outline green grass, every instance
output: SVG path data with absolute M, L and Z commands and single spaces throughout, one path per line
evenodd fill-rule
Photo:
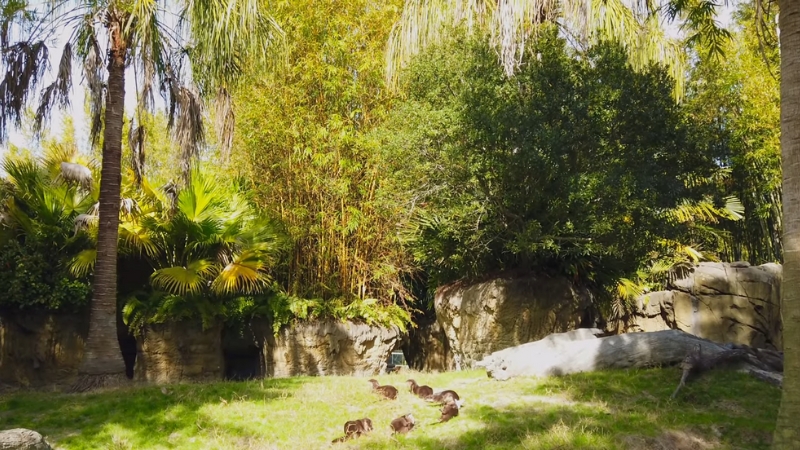
M 353 448 L 372 449 L 405 448 L 436 449 L 767 449 L 776 417 L 781 391 L 741 373 L 722 371 L 713 372 L 686 386 L 677 400 L 668 400 L 681 374 L 675 368 L 601 372 L 547 379 L 520 378 L 501 383 L 487 378 L 482 370 L 440 374 L 402 374 L 377 377 L 382 384 L 393 384 L 401 391 L 396 401 L 383 401 L 371 392 L 365 377 L 311 377 L 171 386 L 165 396 L 160 387 L 134 387 L 108 392 L 80 395 L 49 393 L 18 393 L 0 398 L 0 429 L 21 427 L 39 430 L 58 449 L 296 449 Z M 435 424 L 439 410 L 408 393 L 403 382 L 410 376 L 437 389 L 450 388 L 457 390 L 466 403 L 461 415 L 444 424 Z M 372 419 L 376 429 L 368 436 L 333 447 L 329 441 L 341 435 L 344 421 L 368 416 Z M 392 438 L 388 424 L 394 417 L 411 412 L 417 419 L 417 428 L 407 435 Z

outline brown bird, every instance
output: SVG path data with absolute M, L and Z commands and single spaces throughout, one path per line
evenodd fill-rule
M 413 428 L 415 424 L 415 420 L 412 414 L 409 413 L 392 420 L 391 425 L 390 425 L 393 431 L 393 434 L 399 433 L 402 434 L 409 432 Z
M 463 402 L 460 402 L 460 398 L 458 394 L 452 390 L 446 390 L 441 392 L 430 395 L 424 398 L 426 401 L 439 403 L 444 405 L 449 402 L 457 402 L 459 407 L 463 406 Z
M 460 407 L 457 402 L 452 401 L 445 404 L 445 405 L 441 410 L 441 416 L 439 420 L 439 423 L 449 421 L 452 417 L 458 416 Z
M 396 388 L 390 385 L 382 385 L 384 386 L 379 385 L 378 381 L 374 379 L 370 379 L 369 382 L 372 383 L 373 390 L 379 393 L 383 396 L 388 399 L 396 399 L 398 392 Z
M 419 386 L 414 379 L 410 379 L 405 382 L 409 385 L 410 392 L 420 397 L 421 398 L 425 398 L 433 394 L 433 389 L 426 385 Z
M 359 420 L 347 421 L 344 425 L 344 431 L 345 435 L 331 442 L 334 443 L 343 442 L 352 438 L 360 436 L 373 430 L 372 420 L 368 418 L 358 419 Z

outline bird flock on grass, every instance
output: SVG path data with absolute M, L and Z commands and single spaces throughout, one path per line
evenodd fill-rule
M 458 415 L 463 403 L 458 394 L 452 390 L 445 390 L 435 393 L 431 387 L 426 385 L 419 385 L 413 378 L 406 381 L 411 393 L 429 402 L 442 405 L 439 423 L 448 421 Z M 344 436 L 331 441 L 336 443 L 359 437 L 374 430 L 371 418 L 363 418 L 344 422 Z M 390 424 L 393 434 L 405 434 L 412 430 L 417 424 L 412 414 L 408 413 L 392 420 Z M 372 390 L 387 400 L 397 400 L 398 389 L 390 385 L 380 385 L 378 381 L 373 378 L 368 380 L 372 385 Z

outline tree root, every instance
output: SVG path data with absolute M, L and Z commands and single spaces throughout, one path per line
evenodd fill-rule
M 671 396 L 672 400 L 692 377 L 721 366 L 738 364 L 744 367 L 744 371 L 757 378 L 777 386 L 782 385 L 782 378 L 779 374 L 783 369 L 783 355 L 778 352 L 735 345 L 730 348 L 718 353 L 704 357 L 702 353 L 702 348 L 698 345 L 696 349 L 686 356 L 679 366 L 682 370 L 682 375 L 679 383 Z

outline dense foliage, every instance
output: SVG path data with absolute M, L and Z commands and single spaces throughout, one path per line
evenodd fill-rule
M 185 184 L 181 149 L 159 130 L 167 118 L 139 112 L 126 133 L 142 133 L 141 148 L 126 149 L 120 234 L 120 299 L 131 325 L 191 318 L 245 321 L 255 315 L 272 317 L 276 328 L 290 321 L 329 317 L 403 326 L 410 322 L 414 296 L 448 281 L 506 270 L 534 270 L 569 276 L 617 299 L 616 314 L 633 298 L 702 259 L 748 259 L 754 262 L 781 260 L 778 124 L 777 46 L 774 37 L 758 38 L 751 8 L 741 7 L 735 39 L 725 49 L 727 60 L 712 59 L 701 43 L 689 74 L 686 103 L 674 102 L 674 82 L 662 66 L 633 70 L 623 48 L 607 41 L 586 49 L 573 46 L 545 27 L 511 78 L 504 72 L 488 39 L 456 34 L 417 56 L 400 77 L 399 97 L 391 98 L 385 88 L 383 49 L 402 2 L 275 2 L 274 14 L 287 34 L 287 66 L 268 73 L 254 73 L 236 90 L 238 131 L 230 161 L 215 148 L 203 154 L 203 169 Z M 53 309 L 86 303 L 87 283 L 66 273 L 66 260 L 82 278 L 93 269 L 96 190 L 56 177 L 58 161 L 76 160 L 73 153 L 41 162 L 42 183 L 70 197 L 28 196 L 9 165 L 3 212 L 29 201 L 41 206 L 25 207 L 28 221 L 6 215 L 0 264 L 17 269 L 3 272 L 10 306 L 37 305 Z M 49 217 L 50 202 L 59 203 L 64 212 Z M 136 159 L 149 154 L 145 167 Z
M 288 35 L 288 68 L 272 74 L 254 74 L 251 86 L 237 94 L 238 145 L 232 155 L 256 203 L 266 210 L 274 211 L 286 225 L 293 244 L 289 260 L 276 277 L 287 295 L 311 299 L 311 308 L 323 315 L 346 314 L 345 309 L 358 310 L 370 305 L 366 310 L 386 308 L 385 313 L 400 323 L 407 319 L 406 313 L 395 305 L 403 305 L 409 296 L 401 279 L 412 267 L 397 235 L 397 204 L 379 201 L 377 193 L 386 175 L 380 155 L 364 144 L 363 135 L 377 125 L 386 111 L 388 103 L 384 86 L 383 48 L 401 2 L 371 2 L 361 0 L 349 2 L 278 1 L 274 3 L 274 15 Z
M 573 53 L 551 30 L 526 51 L 530 53 L 513 78 L 506 77 L 496 63 L 496 56 L 484 40 L 460 39 L 426 52 L 404 76 L 408 98 L 394 110 L 391 118 L 377 136 L 392 166 L 389 175 L 394 191 L 406 193 L 412 227 L 408 236 L 416 259 L 437 283 L 504 269 L 547 270 L 587 282 L 607 283 L 633 272 L 658 252 L 670 252 L 686 229 L 669 216 L 682 200 L 700 199 L 702 192 L 688 182 L 692 177 L 706 178 L 716 171 L 712 161 L 693 142 L 685 114 L 674 101 L 670 77 L 658 66 L 640 73 L 632 70 L 619 46 L 603 43 L 583 55 Z
M 120 228 L 120 251 L 123 267 L 130 269 L 121 275 L 124 301 L 123 314 L 127 323 L 137 330 L 145 323 L 155 323 L 169 320 L 200 319 L 208 326 L 213 320 L 225 318 L 229 307 L 236 307 L 239 297 L 264 295 L 272 290 L 269 270 L 276 265 L 284 242 L 279 229 L 271 220 L 256 212 L 251 205 L 203 171 L 195 171 L 189 184 L 180 190 L 174 183 L 154 190 L 144 178 L 139 188 L 132 181 L 127 184 L 131 196 L 123 199 L 123 219 Z M 89 248 L 73 259 L 72 270 L 79 274 L 88 273 L 93 267 L 97 251 Z
M 95 207 L 97 199 L 94 186 L 74 182 L 62 174 L 61 162 L 80 161 L 73 147 L 49 147 L 46 157 L 36 158 L 30 155 L 7 155 L 3 162 L 2 168 L 6 175 L 0 196 L 0 210 L 2 221 L 0 225 L 0 284 L 5 289 L 0 304 L 2 308 L 74 311 L 87 305 L 91 294 L 87 277 L 72 277 L 67 269 L 71 258 L 91 245 L 89 237 L 75 228 L 75 222 Z
M 758 17 L 751 2 L 741 4 L 735 16 L 736 29 L 733 39 L 725 44 L 725 59 L 710 58 L 701 46 L 697 52 L 700 57 L 691 71 L 687 104 L 690 116 L 702 132 L 697 134 L 696 139 L 706 152 L 714 156 L 731 174 L 717 187 L 721 192 L 737 196 L 744 206 L 744 220 L 726 224 L 721 228 L 727 232 L 726 245 L 721 250 L 726 258 L 732 260 L 747 260 L 754 264 L 782 261 L 780 114 L 780 69 L 777 37 L 764 23 L 773 23 L 775 10 L 770 17 Z

